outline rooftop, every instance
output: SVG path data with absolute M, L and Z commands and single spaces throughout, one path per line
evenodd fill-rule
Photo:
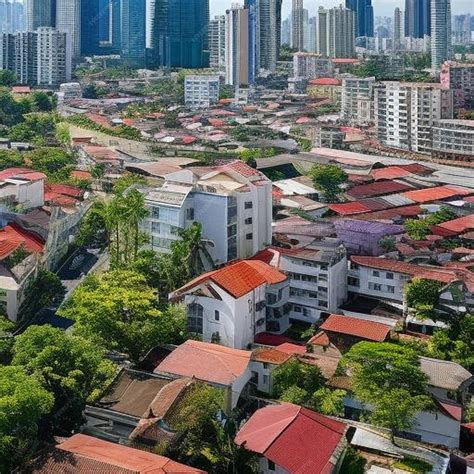
M 393 180 L 395 181 L 381 181 L 373 183 L 356 186 L 347 191 L 346 194 L 351 197 L 357 199 L 388 194 L 395 193 L 408 190 L 413 189 L 413 187 L 402 182 Z
M 252 360 L 259 362 L 268 363 L 276 365 L 282 364 L 288 360 L 292 355 L 279 350 L 278 348 L 271 348 L 261 347 L 263 348 L 258 348 L 253 351 L 252 356 Z
M 372 341 L 381 342 L 386 340 L 390 332 L 391 328 L 390 326 L 376 322 L 361 319 L 348 316 L 338 315 L 332 314 L 320 327 L 321 330 L 352 336 Z
M 251 356 L 251 352 L 229 348 L 215 344 L 207 343 L 193 340 L 189 340 L 179 346 L 155 368 L 155 373 L 161 372 L 188 377 L 195 377 L 200 380 L 213 383 L 229 386 L 238 378 L 244 374 L 248 366 Z
M 464 382 L 472 379 L 472 374 L 460 365 L 454 362 L 447 361 L 425 357 L 420 357 L 420 368 L 429 378 L 429 384 L 432 386 L 454 391 L 458 390 Z
M 467 188 L 458 186 L 447 185 L 441 186 L 424 189 L 414 190 L 402 193 L 403 196 L 417 203 L 421 203 L 432 202 L 438 200 L 442 200 L 455 197 L 456 196 L 467 196 L 474 193 L 472 189 Z
M 236 444 L 244 445 L 246 449 L 262 455 L 289 472 L 297 474 L 314 473 L 329 473 L 333 469 L 338 457 L 337 453 L 339 444 L 343 438 L 346 428 L 346 424 L 326 417 L 313 411 L 291 404 L 286 403 L 279 405 L 271 405 L 260 409 L 255 412 L 239 431 L 235 439 Z

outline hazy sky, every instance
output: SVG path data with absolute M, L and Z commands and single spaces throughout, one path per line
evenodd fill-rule
M 374 12 L 375 16 L 392 16 L 395 8 L 398 7 L 404 8 L 405 0 L 372 0 L 372 4 L 374 5 Z M 304 6 L 309 9 L 310 14 L 314 14 L 319 6 L 331 7 L 339 5 L 341 3 L 345 3 L 344 1 L 330 0 L 304 0 Z M 454 14 L 461 13 L 469 13 L 474 14 L 474 2 L 471 0 L 451 0 L 452 8 Z M 243 4 L 243 0 L 210 0 L 211 15 L 219 14 L 223 14 L 227 8 L 229 8 L 232 3 L 236 2 Z M 290 12 L 292 0 L 283 0 L 283 12 L 285 17 Z

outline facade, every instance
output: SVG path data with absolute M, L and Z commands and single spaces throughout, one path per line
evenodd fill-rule
M 141 68 L 145 67 L 146 61 L 146 4 L 145 0 L 122 0 L 121 9 L 122 18 L 121 25 L 121 57 L 123 62 L 129 66 Z
M 368 78 L 348 77 L 343 79 L 342 84 L 342 109 L 342 118 L 350 122 L 361 124 L 368 124 L 373 121 L 373 102 L 375 82 L 375 77 Z
M 275 72 L 278 59 L 281 40 L 281 18 L 282 0 L 259 0 L 259 11 L 258 18 L 259 24 L 256 33 L 258 35 L 257 44 L 259 41 L 259 59 L 256 64 L 256 70 L 262 69 Z
M 100 0 L 81 0 L 81 55 L 96 55 L 101 53 L 100 46 L 100 27 L 102 16 L 102 12 L 100 8 Z M 118 2 L 120 0 L 112 0 L 112 5 L 114 8 L 114 2 Z M 69 0 L 62 0 L 67 3 Z
M 155 0 L 155 6 L 152 38 L 153 62 L 157 67 L 180 68 L 205 68 L 209 66 L 208 38 L 209 12 L 209 0 Z
M 298 78 L 315 79 L 323 77 L 332 77 L 333 69 L 331 61 L 327 58 L 323 58 L 319 55 L 314 53 L 306 53 L 301 52 L 293 54 L 293 75 Z
M 244 8 L 234 8 L 226 11 L 225 42 L 225 71 L 226 75 L 225 79 L 226 83 L 235 86 L 248 86 L 251 82 L 254 75 L 254 71 L 250 71 L 250 57 L 251 51 L 249 47 L 249 10 Z
M 317 44 L 317 52 L 325 57 L 338 58 L 350 58 L 354 56 L 355 52 L 355 14 L 352 10 L 341 7 L 329 9 L 319 8 L 318 13 L 318 24 L 319 28 Z
M 317 17 L 311 17 L 308 21 L 308 42 L 307 51 L 313 53 L 317 52 Z
M 209 48 L 210 52 L 209 67 L 218 71 L 224 71 L 225 69 L 225 15 L 214 16 L 214 19 L 209 22 Z
M 384 82 L 375 86 L 375 120 L 377 128 L 378 139 L 385 145 L 392 147 L 410 150 L 423 153 L 430 153 L 432 141 L 432 127 L 434 120 L 453 118 L 453 92 L 445 89 L 439 84 L 390 82 Z
M 243 349 L 254 342 L 255 336 L 262 332 L 270 332 L 281 333 L 287 330 L 289 326 L 288 314 L 289 282 L 287 276 L 263 262 L 255 260 L 243 260 L 202 275 L 171 294 L 169 298 L 173 301 L 182 300 L 187 308 L 189 332 L 198 334 L 204 342 L 212 342 L 236 349 Z
M 26 28 L 29 33 L 40 27 L 55 27 L 55 0 L 26 0 L 25 8 L 26 20 Z
M 404 20 L 405 32 L 405 36 L 415 38 L 421 38 L 431 35 L 431 6 L 432 0 L 405 0 L 405 16 Z
M 451 57 L 452 53 L 452 48 L 451 44 L 452 40 L 451 35 L 451 0 L 431 0 L 431 59 L 432 63 L 431 66 L 434 71 L 439 71 L 443 63 Z
M 219 99 L 219 89 L 220 81 L 219 76 L 211 76 L 199 75 L 191 76 L 187 75 L 185 79 L 185 105 L 193 109 L 208 108 L 217 103 Z
M 404 15 L 400 8 L 395 8 L 394 12 L 393 31 L 393 50 L 398 51 L 401 49 L 405 35 L 404 28 Z
M 5 33 L 14 33 L 18 31 L 24 31 L 25 27 L 24 8 L 22 3 L 16 0 L 0 0 L 0 32 Z
M 356 20 L 356 37 L 374 37 L 374 15 L 373 11 L 372 0 L 346 0 L 346 8 L 347 8 L 355 12 Z
M 56 86 L 64 82 L 70 82 L 72 65 L 71 44 L 69 39 L 67 33 L 63 33 L 53 28 L 44 27 L 37 30 L 37 50 L 38 54 L 37 71 L 37 84 L 44 86 Z
M 474 107 L 474 64 L 468 64 L 458 63 L 450 61 L 446 61 L 442 66 L 440 74 L 440 82 L 445 88 L 453 90 L 453 106 L 455 111 L 464 108 L 470 109 Z
M 292 39 L 291 46 L 298 51 L 303 51 L 304 47 L 304 15 L 303 0 L 292 0 Z
M 435 161 L 445 163 L 467 164 L 472 162 L 474 155 L 474 120 L 434 120 L 432 128 L 432 157 Z
M 81 0 L 56 0 L 56 28 L 61 32 L 67 33 L 69 36 L 71 44 L 71 50 L 73 59 L 78 59 L 81 54 Z
M 203 238 L 213 241 L 213 247 L 208 249 L 215 264 L 221 264 L 239 258 L 248 258 L 262 249 L 271 242 L 272 236 L 271 226 L 272 220 L 272 183 L 264 175 L 241 162 L 233 162 L 222 166 L 198 168 L 194 172 L 192 168 L 169 174 L 163 187 L 146 192 L 146 202 L 151 214 L 144 222 L 144 230 L 150 237 L 151 248 L 158 252 L 167 252 L 172 242 L 179 239 L 178 230 L 190 226 L 194 221 L 202 223 Z
M 453 20 L 453 40 L 454 44 L 461 44 L 459 45 L 468 44 L 471 42 L 471 23 L 472 19 L 471 14 L 467 14 L 459 15 L 454 15 Z

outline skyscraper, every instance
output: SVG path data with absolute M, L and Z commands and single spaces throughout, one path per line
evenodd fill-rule
M 56 0 L 26 0 L 26 25 L 27 31 L 33 31 L 42 26 L 53 27 L 55 24 L 55 8 Z
M 397 7 L 394 12 L 393 31 L 393 47 L 394 51 L 400 51 L 404 36 L 404 19 L 403 12 Z
M 289 16 L 284 20 L 282 21 L 281 28 L 281 43 L 283 44 L 290 45 L 291 43 L 291 16 Z
M 431 52 L 432 70 L 439 71 L 444 61 L 450 58 L 451 54 L 451 4 L 450 0 L 431 0 Z
M 356 37 L 374 37 L 374 19 L 372 1 L 370 0 L 346 0 L 346 8 L 347 8 L 355 12 L 356 24 Z
M 111 36 L 110 32 L 111 24 L 111 4 L 110 0 L 99 0 L 99 41 L 104 42 L 111 43 Z
M 235 86 L 245 86 L 249 85 L 251 77 L 249 71 L 249 10 L 241 7 L 235 7 L 226 11 L 225 52 L 225 61 L 226 83 Z
M 62 32 L 67 33 L 71 46 L 71 52 L 73 59 L 79 58 L 81 54 L 81 0 L 57 0 L 56 7 L 56 28 Z
M 471 40 L 471 14 L 464 14 L 462 15 L 455 15 L 453 19 L 453 37 L 455 44 L 468 44 Z
M 71 46 L 70 39 L 66 32 L 59 32 L 56 28 L 42 27 L 36 30 L 37 38 L 37 51 L 38 55 L 37 68 L 37 84 L 47 86 L 56 86 L 60 84 L 71 80 L 72 59 L 71 54 Z
M 317 46 L 318 53 L 325 57 L 342 58 L 346 58 L 353 57 L 355 53 L 355 12 L 341 6 L 340 7 L 329 9 L 319 8 L 318 13 L 318 28 L 319 26 Z
M 146 5 L 145 0 L 122 0 L 121 6 L 122 10 L 121 35 L 121 57 L 123 62 L 132 67 L 145 67 L 146 59 Z
M 307 50 L 310 52 L 316 52 L 317 36 L 317 17 L 310 17 L 308 23 L 308 45 Z
M 292 42 L 291 46 L 298 51 L 302 51 L 304 48 L 304 15 L 303 0 L 293 0 L 292 7 Z
M 24 15 L 23 4 L 16 0 L 0 0 L 0 33 L 12 33 L 24 30 Z
M 416 38 L 423 38 L 426 34 L 428 37 L 431 33 L 431 0 L 405 0 L 405 36 Z
M 225 70 L 225 15 L 214 16 L 214 19 L 210 21 L 209 28 L 209 33 L 210 67 L 216 70 Z
M 84 55 L 91 55 L 100 54 L 100 5 L 99 0 L 81 0 L 81 53 Z M 64 0 L 66 4 L 69 0 Z
M 209 0 L 155 0 L 155 12 L 153 21 L 152 38 L 153 60 L 156 66 L 169 67 L 200 68 L 208 67 L 209 62 L 208 39 L 209 11 Z

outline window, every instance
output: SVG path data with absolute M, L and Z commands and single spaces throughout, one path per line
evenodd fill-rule
M 390 272 L 387 272 L 386 275 L 386 279 L 390 279 L 393 280 L 394 278 L 394 274 Z
M 299 313 L 301 313 L 302 312 L 302 308 L 299 306 L 294 306 L 293 308 L 294 312 Z
M 188 332 L 192 333 L 201 334 L 203 333 L 203 306 L 197 303 L 193 303 L 188 306 Z
M 269 365 L 268 363 L 264 362 L 263 364 L 263 368 L 266 369 L 268 369 Z
M 161 224 L 158 222 L 152 222 L 152 233 L 156 234 L 160 234 L 161 230 Z
M 349 286 L 352 286 L 359 287 L 360 283 L 359 284 L 359 279 L 357 278 L 352 277 L 348 277 L 347 282 Z
M 372 272 L 372 276 L 377 277 L 381 276 L 380 275 L 379 271 L 375 271 L 375 270 Z
M 253 209 L 253 203 L 251 201 L 247 201 L 246 203 L 245 201 L 244 207 L 246 210 L 249 209 Z
M 263 378 L 263 383 L 264 385 L 268 385 L 268 375 L 264 375 Z M 267 366 L 269 365 L 267 364 L 266 364 Z M 265 364 L 264 365 L 265 367 Z
M 246 219 L 245 220 L 245 224 L 247 225 L 251 225 L 253 223 L 253 219 L 251 217 Z
M 390 293 L 394 294 L 395 292 L 395 287 L 393 286 L 387 285 L 386 288 L 387 292 Z
M 368 286 L 369 288 L 370 289 L 376 291 L 382 291 L 382 285 L 380 284 L 369 282 Z
M 271 471 L 275 471 L 275 463 L 273 461 L 269 460 L 268 461 L 268 469 Z
M 190 208 L 186 210 L 186 220 L 194 220 L 194 208 Z
M 247 234 L 246 235 L 246 240 L 253 240 L 253 233 L 249 233 Z
M 215 321 L 219 321 L 220 319 L 220 314 L 218 310 L 216 310 L 215 309 L 214 314 Z
M 151 210 L 152 218 L 157 219 L 159 219 L 160 215 L 160 208 L 158 207 L 152 207 Z
M 237 225 L 233 224 L 235 225 L 232 225 L 228 226 L 227 230 L 227 234 L 228 238 L 237 234 Z

